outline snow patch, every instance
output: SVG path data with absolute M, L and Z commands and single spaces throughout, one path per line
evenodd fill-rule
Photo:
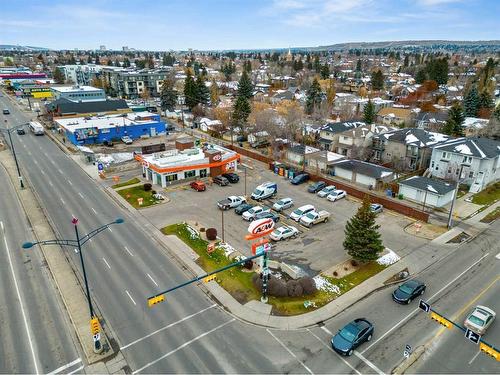
M 377 263 L 388 266 L 393 264 L 400 260 L 401 258 L 393 251 L 389 249 L 386 250 L 390 251 L 386 254 L 377 259 Z
M 340 295 L 340 291 L 339 287 L 333 284 L 329 281 L 320 275 L 316 275 L 313 279 L 318 290 L 320 290 Z
M 409 134 L 405 137 L 405 141 L 407 144 L 412 143 L 419 142 L 419 139 L 413 134 Z
M 455 145 L 454 151 L 459 153 L 468 155 L 472 155 L 472 153 L 469 147 L 465 144 L 461 144 L 456 146 Z
M 234 254 L 235 250 L 230 244 L 221 242 L 217 245 L 217 249 L 221 249 L 224 251 L 224 255 L 227 257 L 229 257 L 233 252 Z
M 385 171 L 381 173 L 381 178 L 383 178 L 391 175 L 394 173 L 391 171 Z
M 432 191 L 430 192 L 438 193 L 436 189 L 431 185 L 427 185 L 427 190 Z
M 190 238 L 194 240 L 195 239 L 200 238 L 200 235 L 198 231 L 189 225 L 186 225 L 186 229 L 188 230 L 190 234 Z

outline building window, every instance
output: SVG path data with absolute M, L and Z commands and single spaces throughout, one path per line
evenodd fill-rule
M 434 168 L 435 163 L 433 160 L 431 163 L 431 168 Z
M 474 172 L 472 171 L 470 172 L 469 173 L 469 178 L 473 178 L 474 176 Z
M 448 169 L 448 174 L 451 174 L 452 172 L 452 170 L 450 166 Z
M 207 177 L 207 169 L 201 169 L 199 172 L 200 178 Z
M 196 173 L 196 171 L 194 170 L 190 170 L 192 171 L 188 171 L 184 172 L 184 178 L 186 178 L 195 177 Z
M 173 174 L 171 175 L 167 175 L 166 177 L 166 181 L 168 182 L 177 181 L 178 177 L 177 179 L 177 174 Z

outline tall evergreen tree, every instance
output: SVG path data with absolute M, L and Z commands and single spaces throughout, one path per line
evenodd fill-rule
M 344 231 L 345 235 L 345 239 L 343 245 L 350 256 L 359 261 L 371 261 L 376 260 L 384 249 L 382 242 L 381 236 L 378 230 L 380 226 L 375 223 L 376 213 L 372 212 L 370 208 L 370 201 L 368 196 L 365 196 L 362 206 L 358 210 L 357 212 L 347 223 Z
M 162 84 L 160 92 L 161 108 L 164 111 L 168 110 L 169 111 L 173 111 L 177 102 L 177 98 L 178 96 L 177 91 L 174 90 L 174 86 L 175 80 L 173 79 L 165 79 Z
M 368 124 L 371 124 L 375 122 L 376 113 L 375 112 L 375 106 L 371 100 L 371 98 L 365 106 L 363 112 L 363 121 Z
M 371 82 L 373 90 L 382 90 L 384 86 L 384 77 L 382 72 L 379 68 L 378 70 L 372 72 L 371 78 Z
M 463 136 L 464 134 L 463 129 L 463 125 L 465 118 L 461 105 L 456 101 L 452 106 L 448 112 L 448 118 L 443 130 L 444 133 L 449 135 L 456 136 Z
M 196 99 L 198 103 L 198 104 L 202 104 L 204 105 L 208 104 L 210 97 L 210 93 L 208 88 L 205 84 L 205 81 L 201 75 L 199 75 L 196 80 Z
M 187 73 L 187 74 L 184 85 L 184 89 L 185 103 L 190 110 L 196 106 L 198 104 L 197 97 L 196 83 L 192 75 L 190 70 L 188 68 Z
M 234 105 L 233 109 L 232 120 L 234 125 L 242 127 L 247 120 L 251 112 L 251 108 L 250 104 L 248 100 L 245 96 L 238 96 Z
M 252 96 L 253 89 L 253 85 L 251 80 L 246 71 L 244 70 L 238 84 L 238 88 L 237 95 L 245 97 L 246 99 L 250 99 Z
M 476 117 L 478 113 L 479 110 L 480 100 L 478 92 L 476 86 L 474 85 L 465 96 L 464 101 L 464 108 L 465 116 L 468 117 Z
M 315 55 L 313 65 L 314 70 L 318 73 L 319 73 L 321 69 L 321 65 L 319 57 L 319 55 Z
M 417 84 L 422 84 L 427 78 L 426 70 L 424 69 L 418 69 L 415 75 L 415 80 Z
M 485 108 L 490 109 L 494 107 L 494 103 L 492 98 L 490 94 L 489 94 L 487 90 L 483 90 L 480 95 L 479 98 L 479 108 Z
M 361 59 L 358 59 L 356 65 L 356 70 L 357 72 L 361 72 L 362 70 L 362 66 Z
M 322 93 L 320 85 L 316 77 L 307 92 L 306 105 L 306 111 L 308 114 L 312 114 L 314 110 L 320 106 L 322 99 Z
M 328 64 L 324 63 L 326 64 L 322 65 L 320 73 L 322 79 L 328 79 L 330 75 L 330 71 L 328 65 Z
M 65 81 L 65 77 L 63 73 L 60 68 L 56 67 L 53 72 L 53 78 L 56 84 L 63 84 Z

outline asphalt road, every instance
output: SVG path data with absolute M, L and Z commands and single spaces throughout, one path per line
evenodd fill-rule
M 38 252 L 23 251 L 19 245 L 26 237 L 30 230 L 23 211 L 5 170 L 0 166 L 0 181 L 2 181 L 0 192 L 0 335 L 0 373 L 48 373 L 72 363 L 74 364 L 63 370 L 69 372 L 83 368 L 80 356 L 73 340 L 72 328 L 64 311 L 62 304 L 55 290 L 48 270 Z

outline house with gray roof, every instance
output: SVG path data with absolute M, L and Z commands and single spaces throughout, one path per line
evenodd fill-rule
M 430 164 L 430 170 L 432 175 L 445 180 L 449 180 L 466 184 L 470 186 L 470 192 L 476 193 L 482 190 L 488 185 L 500 180 L 500 142 L 486 138 L 478 137 L 472 137 L 470 138 L 464 138 L 452 139 L 433 148 Z
M 420 203 L 424 206 L 442 207 L 451 202 L 454 196 L 455 184 L 420 176 L 413 176 L 403 181 L 399 182 L 399 194 L 402 194 L 403 198 L 411 200 Z
M 328 123 L 322 126 L 319 130 L 319 137 L 318 142 L 321 149 L 330 151 L 334 151 L 334 148 L 338 141 L 339 134 L 352 129 L 362 126 L 367 125 L 363 122 L 357 121 L 353 121 L 351 122 L 348 121 L 344 122 L 334 122 Z
M 429 164 L 432 152 L 432 148 L 442 143 L 447 141 L 450 137 L 446 135 L 416 128 L 404 128 L 373 136 L 372 151 L 372 159 L 379 163 L 392 165 L 394 169 L 403 171 L 406 170 L 413 170 L 426 169 Z
M 393 170 L 379 165 L 353 159 L 339 161 L 333 164 L 330 169 L 330 174 L 347 180 L 353 183 L 357 183 L 366 187 L 370 187 L 377 190 L 382 188 L 384 182 L 388 182 L 394 180 L 396 177 Z

